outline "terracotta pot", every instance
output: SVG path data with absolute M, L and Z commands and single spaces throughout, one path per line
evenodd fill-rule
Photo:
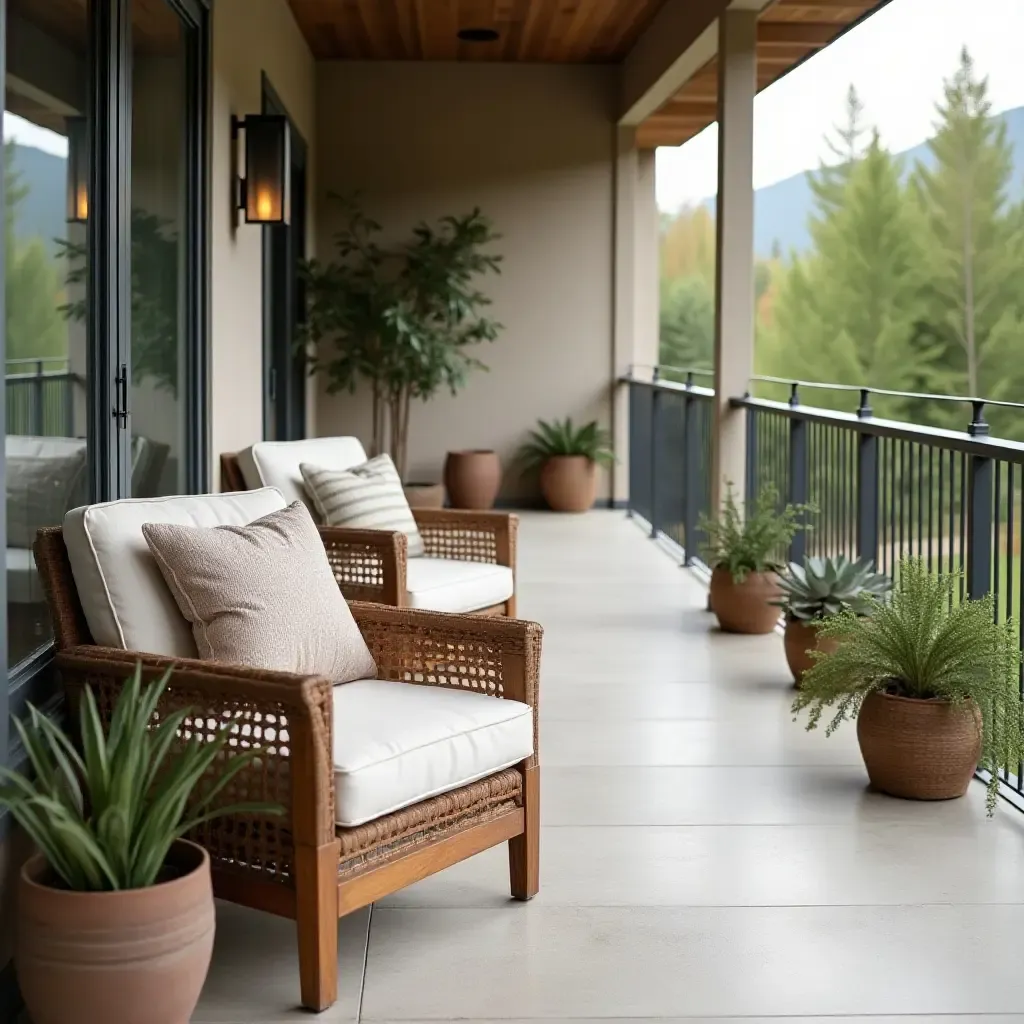
M 804 673 L 815 664 L 815 659 L 811 658 L 809 652 L 815 650 L 833 654 L 840 642 L 835 638 L 819 638 L 817 630 L 811 623 L 793 618 L 787 622 L 784 637 L 784 647 L 787 661 L 794 678 L 796 686 L 800 686 Z
M 868 695 L 862 703 L 857 724 L 858 739 L 872 788 L 890 795 L 914 800 L 944 800 L 963 796 L 973 776 L 981 749 L 982 723 L 980 711 L 973 700 L 954 706 L 947 701 L 914 699 L 875 692 Z
M 459 509 L 489 510 L 493 507 L 501 483 L 501 466 L 496 452 L 492 450 L 468 450 L 447 453 L 444 473 L 444 481 L 452 507 Z
M 552 510 L 562 512 L 581 512 L 589 510 L 593 505 L 595 499 L 597 476 L 595 463 L 584 455 L 567 455 L 549 457 L 540 471 L 540 486 L 546 502 Z
M 431 508 L 438 509 L 444 507 L 445 497 L 445 488 L 443 483 L 408 483 L 403 485 L 406 500 L 411 508 Z
M 748 573 L 742 583 L 737 583 L 725 567 L 716 567 L 712 573 L 710 589 L 710 607 L 717 617 L 721 627 L 724 631 L 748 634 L 765 634 L 771 632 L 779 621 L 780 609 L 768 602 L 781 596 L 776 572 Z
M 167 865 L 177 876 L 149 888 L 105 893 L 72 892 L 55 886 L 53 873 L 41 855 L 29 859 L 20 876 L 17 925 L 16 966 L 21 992 L 34 1024 L 187 1024 L 197 1003 L 211 960 L 215 925 L 209 858 L 205 850 L 191 843 L 178 840 L 168 856 Z

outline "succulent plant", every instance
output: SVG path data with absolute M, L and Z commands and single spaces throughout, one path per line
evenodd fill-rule
M 834 558 L 806 557 L 802 566 L 792 561 L 778 582 L 784 596 L 774 603 L 784 609 L 788 618 L 804 621 L 817 621 L 827 619 L 849 608 L 855 615 L 868 615 L 876 605 L 893 587 L 889 577 L 874 571 L 873 563 L 869 558 L 852 561 L 841 555 Z

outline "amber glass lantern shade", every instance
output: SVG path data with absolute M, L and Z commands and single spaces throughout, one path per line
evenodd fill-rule
M 280 115 L 250 115 L 235 123 L 236 133 L 240 129 L 244 134 L 244 174 L 240 190 L 240 207 L 244 210 L 245 222 L 259 224 L 288 224 L 290 220 L 290 131 L 287 117 Z
M 86 117 L 67 117 L 66 122 L 68 145 L 67 168 L 67 207 L 66 220 L 70 223 L 84 223 L 88 220 L 89 204 L 88 179 L 89 173 L 87 122 Z

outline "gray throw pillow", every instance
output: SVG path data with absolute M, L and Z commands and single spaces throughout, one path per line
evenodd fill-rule
M 376 676 L 376 666 L 333 575 L 318 530 L 304 504 L 297 502 L 243 526 L 198 527 L 156 523 L 142 525 L 142 533 L 183 615 L 191 623 L 200 658 L 260 668 L 324 676 L 338 683 Z

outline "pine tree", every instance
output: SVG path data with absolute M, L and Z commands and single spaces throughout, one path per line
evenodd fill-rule
M 20 241 L 16 237 L 17 209 L 29 192 L 29 186 L 21 183 L 21 175 L 15 170 L 16 142 L 9 141 L 4 143 L 5 255 L 5 306 L 6 356 L 8 360 L 67 355 L 67 336 L 58 307 L 60 303 L 60 283 L 55 264 L 41 239 L 34 238 L 26 242 Z
M 809 182 L 820 208 L 840 206 L 844 199 L 845 188 L 855 167 L 863 155 L 864 147 L 863 137 L 868 130 L 863 122 L 864 107 L 852 82 L 848 88 L 844 112 L 845 120 L 833 128 L 834 138 L 826 136 L 824 142 L 838 162 L 830 163 L 821 162 L 817 173 L 810 176 Z
M 917 266 L 920 258 L 912 210 L 906 200 L 899 163 L 881 145 L 875 132 L 861 158 L 847 166 L 847 181 L 816 195 L 816 211 L 810 225 L 816 251 L 796 259 L 780 277 L 771 326 L 764 329 L 759 343 L 758 364 L 759 372 L 814 381 L 914 390 L 927 385 L 932 351 L 914 349 L 915 325 L 919 317 Z M 848 393 L 815 391 L 814 403 L 850 410 L 854 399 Z M 898 400 L 876 402 L 878 413 L 900 416 L 903 408 Z
M 1012 170 L 1012 152 L 1004 124 L 991 116 L 987 77 L 979 77 L 966 48 L 962 49 L 957 70 L 944 84 L 943 101 L 937 105 L 936 135 L 928 142 L 932 165 L 917 164 L 913 177 L 914 192 L 920 207 L 923 236 L 922 290 L 925 306 L 921 330 L 937 340 L 943 351 L 944 379 L 942 388 L 950 393 L 998 397 L 1007 390 L 1009 365 L 994 355 L 1005 350 L 1007 339 L 1021 336 L 1021 317 L 1015 301 L 1021 244 L 1020 221 L 1007 210 L 1006 193 Z M 954 413 L 958 422 L 964 418 L 962 409 Z
M 662 279 L 660 309 L 660 341 L 659 364 L 688 369 L 708 369 L 712 367 L 714 342 L 714 296 L 707 282 L 698 273 L 676 280 Z

